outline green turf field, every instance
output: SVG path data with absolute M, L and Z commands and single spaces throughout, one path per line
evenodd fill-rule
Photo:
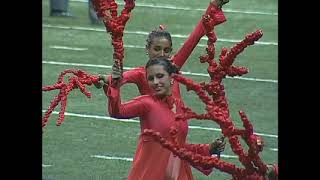
M 69 96 L 64 123 L 58 128 L 55 124 L 58 116 L 54 114 L 49 118 L 49 122 L 43 133 L 43 179 L 49 180 L 72 180 L 125 179 L 130 167 L 140 129 L 138 122 L 126 122 L 110 120 L 107 110 L 107 99 L 102 91 L 92 87 L 87 88 L 93 94 L 91 99 L 86 97 L 78 90 L 72 91 Z M 268 163 L 278 163 L 278 43 L 278 28 L 277 1 L 257 0 L 230 0 L 229 4 L 223 7 L 228 21 L 215 28 L 218 39 L 216 44 L 217 56 L 223 47 L 231 48 L 237 40 L 242 40 L 246 34 L 262 29 L 264 34 L 257 44 L 246 48 L 244 52 L 237 57 L 235 64 L 249 68 L 249 73 L 243 76 L 244 79 L 227 78 L 224 81 L 231 115 L 236 126 L 242 129 L 242 123 L 238 115 L 239 110 L 244 110 L 255 129 L 265 140 L 265 147 L 261 155 L 262 159 Z M 113 62 L 112 57 L 113 50 L 111 44 L 110 35 L 106 33 L 103 25 L 91 25 L 88 16 L 88 6 L 86 1 L 70 1 L 70 11 L 76 18 L 67 18 L 49 17 L 49 0 L 42 0 L 43 12 L 43 85 L 51 85 L 55 83 L 60 72 L 66 69 L 82 69 L 91 74 L 108 73 Z M 145 44 L 146 34 L 161 24 L 165 24 L 173 37 L 173 47 L 176 52 L 197 23 L 207 6 L 209 0 L 194 1 L 180 0 L 164 0 L 160 1 L 152 0 L 136 0 L 136 6 L 133 10 L 131 19 L 127 23 L 124 39 L 125 49 L 125 67 L 134 67 L 144 65 L 147 59 L 144 48 Z M 217 124 L 212 122 L 191 120 L 188 138 L 190 143 L 207 143 L 220 135 Z M 200 64 L 198 57 L 205 53 L 206 38 L 203 38 L 195 49 L 181 71 L 201 74 L 199 75 L 186 75 L 197 82 L 208 81 L 208 77 L 200 75 L 206 74 L 207 64 Z M 186 104 L 198 112 L 203 112 L 203 106 L 194 92 L 188 92 L 181 86 L 183 98 Z M 201 180 L 211 179 L 220 180 L 231 179 L 231 176 L 217 170 L 208 177 L 193 170 L 194 177 Z M 122 96 L 123 102 L 139 95 L 136 86 L 128 84 L 122 87 Z M 222 158 L 226 161 L 241 165 L 228 144 Z M 58 91 L 43 92 L 43 108 L 44 112 Z M 59 105 L 54 111 L 61 110 Z M 120 5 L 119 10 L 124 6 Z

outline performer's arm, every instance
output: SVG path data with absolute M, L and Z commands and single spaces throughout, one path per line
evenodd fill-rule
M 194 152 L 203 156 L 210 156 L 218 153 L 224 151 L 225 145 L 226 143 L 223 137 L 217 139 L 210 144 L 185 144 L 184 147 L 190 151 Z M 206 175 L 209 175 L 213 170 L 213 168 L 206 168 L 206 169 L 200 166 L 192 166 L 197 169 L 201 172 Z
M 206 33 L 206 30 L 203 24 L 203 19 L 201 18 L 197 25 L 186 41 L 185 41 L 183 45 L 174 56 L 172 60 L 179 68 L 183 68 L 182 67 L 200 40 Z M 209 15 L 214 21 L 212 25 L 213 26 L 208 27 L 208 31 L 214 30 L 213 29 L 213 27 L 226 21 L 226 19 L 221 9 L 217 7 L 214 3 L 210 2 L 209 6 L 208 7 L 204 16 L 205 16 Z
M 226 143 L 225 139 L 223 136 L 219 138 L 214 140 L 212 143 L 208 144 L 189 144 L 187 143 L 183 146 L 187 149 L 191 151 L 205 156 L 209 156 L 216 153 L 224 151 Z
M 143 74 L 144 68 L 142 67 L 140 67 L 138 68 L 133 69 L 123 72 L 121 80 L 119 80 L 119 84 L 120 86 L 127 83 L 133 83 L 137 85 L 139 87 L 142 82 L 144 82 L 140 79 L 145 78 L 144 73 Z M 110 75 L 99 75 L 100 80 L 99 82 L 94 84 L 96 87 L 96 88 L 100 89 L 102 86 L 104 89 L 106 94 L 107 92 L 107 90 L 110 83 Z
M 139 97 L 129 101 L 125 103 L 121 103 L 120 91 L 119 86 L 110 85 L 108 88 L 107 92 L 108 100 L 108 108 L 109 114 L 111 117 L 120 118 L 129 118 L 142 116 L 144 112 L 148 110 L 146 106 L 143 102 L 139 100 Z
M 143 67 L 137 67 L 139 68 L 135 68 L 124 72 L 123 75 L 123 76 L 120 83 L 122 85 L 128 83 L 133 83 L 139 86 L 139 84 L 143 81 L 140 79 L 145 78 L 145 77 L 143 72 L 145 71 Z

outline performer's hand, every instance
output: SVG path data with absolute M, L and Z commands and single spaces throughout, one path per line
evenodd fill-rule
M 115 63 L 112 67 L 112 75 L 111 75 L 113 80 L 117 80 L 121 79 L 122 75 L 122 72 L 119 66 Z
M 211 155 L 212 154 L 216 154 L 224 151 L 226 143 L 224 136 L 222 136 L 211 143 L 209 148 L 210 148 Z
M 267 164 L 267 172 L 265 176 L 265 180 L 276 180 L 277 178 L 277 177 L 274 166 L 270 164 Z
M 99 81 L 95 83 L 93 83 L 96 88 L 99 89 L 103 87 L 104 85 L 109 84 L 108 80 L 108 76 L 106 75 L 99 74 Z
M 222 8 L 223 5 L 229 2 L 229 0 L 210 0 L 210 3 L 218 7 L 218 8 Z
M 108 75 L 99 75 L 99 80 L 106 84 L 108 84 L 109 83 L 108 78 L 109 80 Z

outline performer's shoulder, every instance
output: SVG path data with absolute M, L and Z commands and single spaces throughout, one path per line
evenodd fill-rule
M 141 67 L 136 67 L 125 71 L 124 74 L 128 75 L 132 75 L 132 73 L 135 74 L 139 74 L 144 75 L 145 73 L 145 67 L 143 66 L 139 66 Z
M 138 71 L 141 71 L 145 72 L 145 67 L 143 66 L 138 66 L 140 67 L 136 67 L 130 70 Z
M 150 95 L 141 95 L 139 96 L 134 98 L 134 99 L 142 102 L 148 104 L 153 101 L 154 101 L 153 97 Z
M 150 95 L 141 95 L 135 98 L 134 99 L 142 101 L 143 99 L 143 101 L 152 99 L 152 96 Z
M 154 98 L 153 100 L 152 96 L 148 95 L 141 95 L 137 97 L 136 96 L 133 100 L 135 101 L 140 103 L 138 104 L 143 104 L 145 108 L 149 109 L 149 108 L 153 107 L 154 103 Z

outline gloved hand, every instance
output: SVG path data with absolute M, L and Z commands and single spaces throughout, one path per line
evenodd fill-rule
M 99 81 L 95 83 L 93 83 L 96 88 L 99 89 L 103 87 L 104 85 L 108 85 L 109 84 L 108 77 L 109 76 L 105 75 L 100 74 L 98 75 L 99 77 Z
M 223 152 L 225 148 L 226 143 L 225 138 L 226 137 L 222 136 L 211 143 L 209 149 L 210 147 L 210 153 L 213 154 L 220 154 L 220 152 Z
M 274 165 L 270 164 L 267 164 L 267 172 L 265 176 L 265 180 L 278 180 L 278 173 L 276 169 L 279 167 L 275 164 Z
M 111 75 L 113 80 L 117 80 L 121 79 L 122 75 L 122 72 L 119 66 L 115 63 L 112 67 L 112 71 Z
M 229 2 L 229 0 L 211 0 L 210 3 L 212 3 L 212 4 L 217 6 L 217 7 L 221 9 L 223 5 Z

